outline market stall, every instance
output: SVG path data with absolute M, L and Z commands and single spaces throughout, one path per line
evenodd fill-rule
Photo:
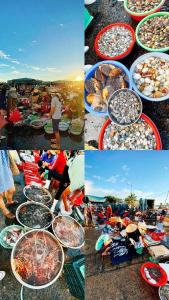
M 44 178 L 40 176 L 38 163 L 40 159 L 40 151 L 22 151 L 17 153 L 19 154 L 18 166 L 23 177 L 25 183 L 23 188 L 15 182 L 18 201 L 9 208 L 15 217 L 10 220 L 4 219 L 4 223 L 0 224 L 0 249 L 2 252 L 2 257 L 8 257 L 8 262 L 5 258 L 5 265 L 0 261 L 1 268 L 5 269 L 7 277 L 10 269 L 12 276 L 11 282 L 13 282 L 15 277 L 20 286 L 20 292 L 18 291 L 18 299 L 28 299 L 28 295 L 35 295 L 37 289 L 41 295 L 45 294 L 44 289 L 51 291 L 53 285 L 57 287 L 57 281 L 61 282 L 64 281 L 64 285 L 68 285 L 71 294 L 78 299 L 84 299 L 84 246 L 84 230 L 83 226 L 84 222 L 83 211 L 83 184 L 80 183 L 80 189 L 71 190 L 74 182 L 70 181 L 70 189 L 66 199 L 68 210 L 65 209 L 62 197 L 54 201 L 54 195 L 58 192 L 59 184 L 59 180 L 53 186 L 52 179 Z M 71 161 L 71 166 L 73 166 L 73 162 L 77 155 Z M 71 272 L 74 274 L 70 281 Z

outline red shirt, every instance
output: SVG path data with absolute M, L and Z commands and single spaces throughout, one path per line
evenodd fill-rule
M 61 152 L 58 156 L 56 160 L 54 162 L 50 168 L 53 172 L 54 170 L 58 172 L 60 174 L 62 174 L 64 170 L 66 163 L 66 158 L 64 154 L 64 152 Z

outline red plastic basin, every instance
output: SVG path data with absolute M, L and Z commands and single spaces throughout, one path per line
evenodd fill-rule
M 162 145 L 161 138 L 159 132 L 157 128 L 151 119 L 146 115 L 142 113 L 141 116 L 141 118 L 147 122 L 153 130 L 154 134 L 156 138 L 156 143 L 157 145 L 156 150 L 162 150 Z M 107 127 L 111 122 L 110 118 L 109 120 L 108 118 L 105 123 L 104 123 L 102 128 L 100 132 L 98 144 L 99 150 L 104 150 L 103 144 L 103 140 L 105 132 L 105 130 Z
M 129 24 L 123 23 L 113 23 L 115 24 L 111 24 L 105 27 L 100 31 L 96 37 L 94 45 L 94 48 L 97 55 L 103 59 L 110 60 L 119 60 L 129 55 L 133 48 L 136 41 L 135 35 L 135 31 L 134 30 Z M 102 54 L 99 50 L 98 43 L 100 39 L 103 34 L 104 33 L 108 30 L 112 28 L 113 27 L 123 27 L 129 30 L 132 34 L 132 41 L 129 47 L 126 51 L 121 54 L 117 56 L 112 57 Z M 113 45 L 112 46 L 113 48 Z

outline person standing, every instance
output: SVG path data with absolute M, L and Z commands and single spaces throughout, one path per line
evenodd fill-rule
M 52 149 L 60 149 L 61 145 L 60 144 L 59 124 L 61 117 L 61 103 L 59 98 L 57 94 L 56 93 L 56 89 L 51 87 L 50 92 L 52 98 L 51 103 L 51 110 L 49 114 L 49 116 L 52 120 L 53 130 L 54 135 L 54 139 L 51 140 L 52 143 L 51 146 Z
M 0 150 L 0 209 L 1 209 L 4 216 L 11 219 L 14 219 L 15 217 L 8 209 L 7 207 L 15 203 L 13 200 L 13 195 L 15 191 L 15 189 L 12 172 L 10 168 L 10 163 L 9 156 L 7 150 Z M 5 197 L 7 201 L 7 206 L 5 204 L 3 198 Z

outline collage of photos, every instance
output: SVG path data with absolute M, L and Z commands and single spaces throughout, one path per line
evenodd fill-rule
M 169 0 L 16 0 L 1 1 L 0 34 L 0 300 L 169 300 Z

